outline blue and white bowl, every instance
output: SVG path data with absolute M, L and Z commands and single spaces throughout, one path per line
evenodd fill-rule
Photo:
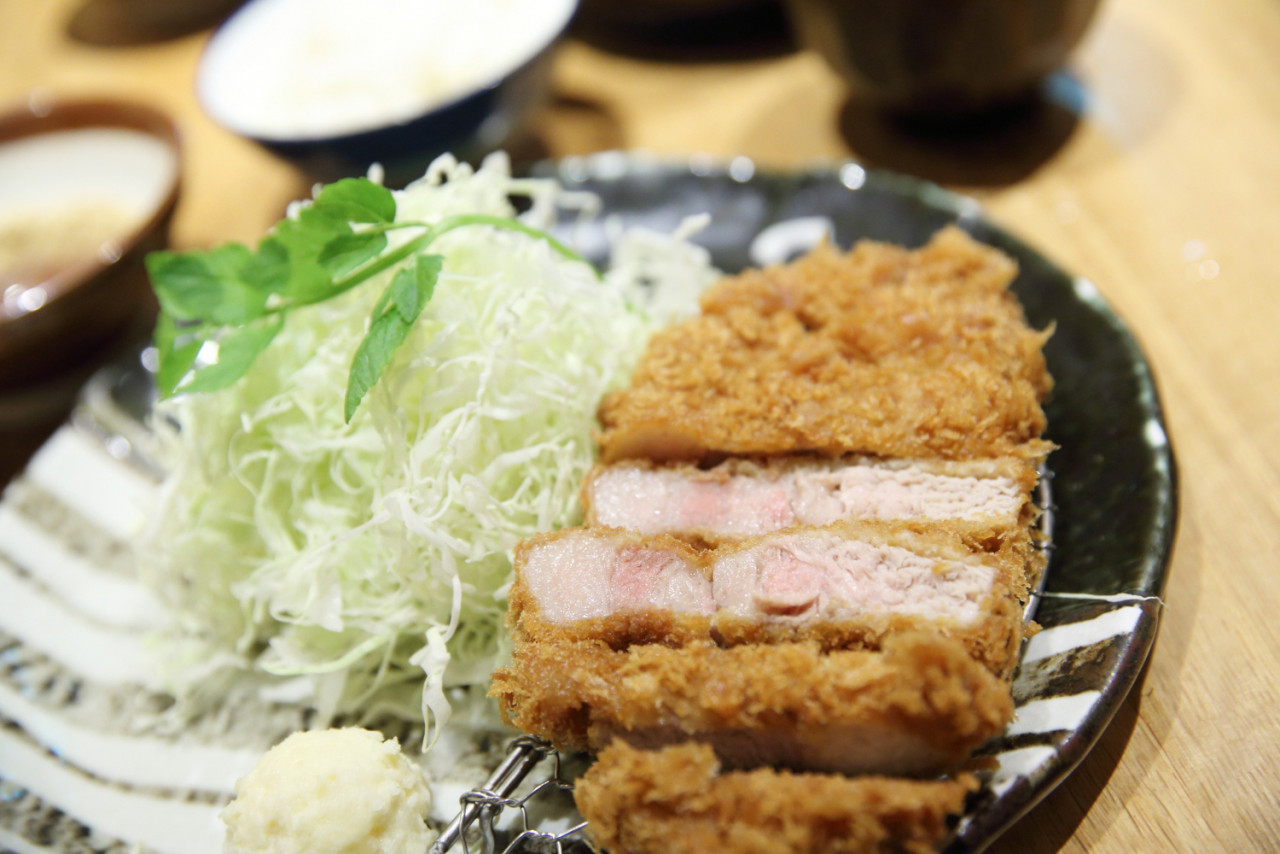
M 475 156 L 506 144 L 548 95 L 552 50 L 577 10 L 576 0 L 302 0 L 250 0 L 211 37 L 197 72 L 197 95 L 207 113 L 221 126 L 255 141 L 321 179 L 364 173 L 372 163 L 381 163 L 393 185 L 419 176 L 433 157 L 448 150 L 463 157 Z

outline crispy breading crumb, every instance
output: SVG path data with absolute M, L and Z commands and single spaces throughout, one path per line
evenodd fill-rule
M 634 646 L 622 652 L 601 641 L 550 641 L 522 644 L 514 652 L 512 665 L 494 672 L 490 694 L 499 699 L 505 721 L 546 739 L 565 749 L 600 749 L 619 735 L 639 744 L 662 744 L 692 738 L 717 743 L 725 759 L 735 764 L 780 764 L 827 770 L 891 771 L 916 775 L 936 773 L 964 760 L 972 750 L 1005 727 L 1014 710 L 1006 683 L 973 659 L 958 642 L 927 633 L 890 636 L 881 651 L 822 651 L 816 641 L 723 647 L 711 643 L 691 644 L 674 649 L 658 645 Z M 827 734 L 846 733 L 843 744 L 827 745 Z
M 657 751 L 640 751 L 618 741 L 601 752 L 595 764 L 576 784 L 575 798 L 594 842 L 612 854 L 786 854 L 804 852 L 847 852 L 935 852 L 951 832 L 949 817 L 961 813 L 966 794 L 977 787 L 970 774 L 950 780 L 919 781 L 872 777 L 849 778 L 837 775 L 793 773 L 771 769 L 722 773 L 713 751 L 705 745 L 686 744 Z
M 1041 349 L 1049 334 L 1028 328 L 1017 298 L 1007 289 L 1017 271 L 1010 258 L 949 226 L 918 251 L 863 241 L 847 254 L 826 246 L 787 266 L 748 271 L 721 281 L 703 297 L 703 314 L 655 334 L 628 387 L 607 397 L 600 408 L 602 457 L 607 461 L 628 458 L 670 459 L 810 451 L 833 455 L 852 452 L 895 457 L 969 458 L 1014 455 L 1037 459 L 1050 449 L 1040 438 L 1046 424 L 1040 402 L 1051 386 Z

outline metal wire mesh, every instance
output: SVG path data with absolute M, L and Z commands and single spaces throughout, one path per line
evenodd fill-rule
M 573 783 L 566 771 L 563 758 L 547 741 L 531 736 L 521 736 L 512 741 L 505 759 L 485 784 L 466 793 L 461 799 L 461 810 L 432 847 L 430 854 L 459 850 L 467 854 L 570 854 L 574 851 L 590 851 L 583 832 L 587 824 L 579 819 L 566 828 L 552 831 L 539 829 L 532 815 L 537 808 L 554 809 L 556 800 L 566 800 L 573 790 Z M 540 765 L 543 778 L 517 793 L 521 785 Z

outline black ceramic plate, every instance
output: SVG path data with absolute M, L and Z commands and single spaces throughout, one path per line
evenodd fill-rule
M 1175 466 L 1150 368 L 1131 333 L 1089 282 L 1066 273 L 1013 236 L 985 220 L 975 202 L 920 181 L 847 164 L 812 171 L 765 174 L 744 158 L 720 164 L 706 161 L 677 165 L 612 153 L 545 164 L 533 171 L 600 195 L 605 211 L 624 222 L 670 232 L 686 216 L 709 212 L 712 225 L 695 238 L 726 272 L 781 259 L 802 250 L 828 228 L 842 247 L 864 237 L 918 247 L 944 224 L 953 223 L 1015 258 L 1021 268 L 1013 287 L 1034 327 L 1056 327 L 1045 354 L 1056 385 L 1046 404 L 1050 439 L 1059 446 L 1049 459 L 1054 507 L 1054 542 L 1044 591 L 1035 617 L 1044 630 L 1027 644 L 1013 688 L 1019 713 L 1006 735 L 984 749 L 1000 763 L 960 825 L 953 851 L 979 851 L 1055 787 L 1087 753 L 1134 684 L 1156 636 L 1176 519 Z M 603 245 L 603 236 L 577 231 L 574 235 L 587 246 Z
M 1057 385 L 1047 406 L 1053 442 L 1054 549 L 1037 617 L 1044 630 L 1026 644 L 1014 689 L 1019 714 L 1004 736 L 986 747 L 995 767 L 956 830 L 955 852 L 978 851 L 1055 786 L 1085 755 L 1134 683 L 1155 638 L 1175 517 L 1173 462 L 1149 369 L 1133 338 L 1089 283 L 1067 275 L 1014 238 L 983 220 L 975 203 L 918 181 L 868 172 L 853 163 L 805 173 L 760 174 L 749 160 L 664 164 L 613 154 L 550 163 L 537 170 L 600 196 L 606 221 L 578 225 L 572 237 L 589 252 L 603 247 L 607 219 L 669 231 L 690 215 L 710 213 L 712 222 L 698 237 L 724 271 L 777 260 L 801 251 L 830 229 L 841 246 L 864 236 L 918 246 L 942 225 L 953 222 L 1016 258 L 1022 270 L 1014 286 L 1033 324 L 1057 326 L 1046 352 Z M 305 724 L 304 709 L 248 690 L 226 700 L 236 714 L 214 714 L 172 736 L 139 731 L 135 724 L 163 712 L 168 698 L 154 686 L 146 632 L 156 607 L 133 579 L 127 540 L 135 534 L 156 486 L 133 452 L 148 441 L 137 415 L 146 409 L 150 386 L 135 364 L 127 370 L 102 372 L 88 387 L 74 422 L 56 433 L 0 503 L 0 850 L 150 851 L 216 854 L 222 843 L 216 815 L 232 785 L 270 744 Z

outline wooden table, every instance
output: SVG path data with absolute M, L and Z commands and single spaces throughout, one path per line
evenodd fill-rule
M 1092 279 L 1134 330 L 1155 366 L 1180 467 L 1182 520 L 1167 589 L 1165 620 L 1146 675 L 1081 768 L 994 847 L 999 852 L 1261 851 L 1280 846 L 1280 630 L 1280 418 L 1280 265 L 1274 260 L 1280 229 L 1280 6 L 1271 0 L 1109 0 L 1071 67 L 1087 101 L 1081 118 L 1052 113 L 1015 131 L 951 141 L 905 136 L 868 116 L 844 110 L 844 86 L 814 54 L 795 51 L 733 61 L 665 63 L 625 57 L 572 40 L 563 46 L 555 71 L 555 102 L 539 116 L 536 131 L 543 151 L 554 156 L 610 148 L 752 157 L 763 166 L 796 167 L 817 159 L 854 158 L 923 175 L 978 196 L 992 216 L 1066 268 Z M 19 102 L 37 87 L 56 95 L 113 95 L 139 99 L 167 109 L 180 123 L 185 147 L 185 187 L 172 238 L 179 247 L 257 238 L 310 183 L 303 175 L 213 125 L 200 111 L 192 91 L 193 71 L 207 32 L 128 48 L 92 46 L 68 38 L 65 23 L 84 0 L 0 0 L 0 104 Z

